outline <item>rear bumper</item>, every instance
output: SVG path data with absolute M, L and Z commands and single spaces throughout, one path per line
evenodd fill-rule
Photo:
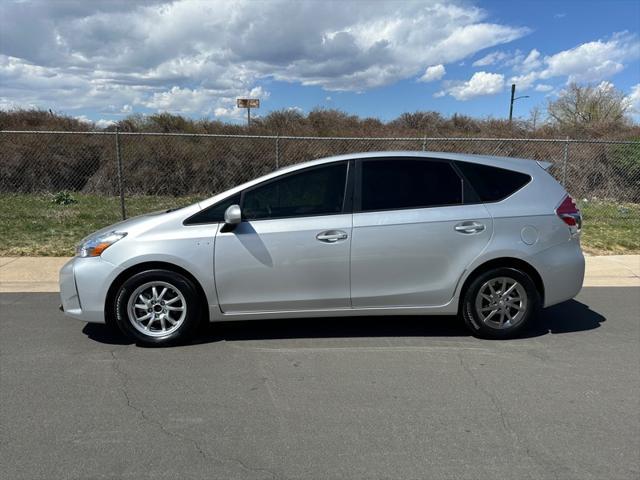
M 583 285 L 585 269 L 585 260 L 578 239 L 576 238 L 545 250 L 537 254 L 532 258 L 532 262 L 540 274 L 544 285 L 544 307 L 548 307 L 573 298 L 579 293 Z
M 108 289 L 120 270 L 116 267 L 98 257 L 92 258 L 81 258 L 75 257 L 66 263 L 59 272 L 59 280 L 61 304 L 60 308 L 67 316 L 88 322 L 97 323 L 105 323 L 104 307 Z

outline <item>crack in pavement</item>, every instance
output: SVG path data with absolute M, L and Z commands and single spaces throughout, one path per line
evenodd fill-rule
M 119 365 L 119 360 L 115 353 L 115 350 L 108 351 L 113 359 L 113 369 L 120 381 L 121 385 L 120 389 L 125 399 L 128 408 L 136 412 L 144 421 L 157 427 L 162 433 L 171 438 L 178 438 L 190 442 L 201 457 L 206 460 L 212 460 L 220 465 L 224 465 L 230 461 L 236 463 L 244 470 L 255 473 L 266 473 L 273 479 L 277 478 L 274 472 L 267 469 L 250 467 L 240 460 L 235 458 L 221 459 L 212 455 L 203 448 L 197 440 L 182 434 L 169 430 L 160 422 L 150 417 L 145 410 L 134 405 L 130 398 L 128 390 L 129 376 Z
M 624 262 L 614 258 L 608 258 L 608 260 L 619 265 L 626 270 L 631 273 L 631 277 L 640 279 L 640 275 L 639 275 Z
M 167 430 L 162 423 L 150 418 L 143 409 L 135 406 L 130 399 L 127 387 L 129 380 L 128 374 L 119 367 L 119 360 L 116 356 L 114 351 L 109 351 L 114 361 L 113 364 L 113 368 L 117 375 L 121 380 L 121 389 L 120 389 L 124 396 L 128 407 L 139 414 L 142 419 L 147 422 L 154 425 L 162 431 L 166 435 L 173 438 L 179 438 L 191 442 L 201 456 L 206 459 L 207 455 L 196 440 L 171 431 Z
M 0 264 L 0 270 L 8 265 L 9 265 L 15 262 L 21 258 L 22 257 L 16 257 L 12 259 L 5 263 Z
M 530 448 L 520 437 L 517 431 L 513 428 L 509 422 L 505 411 L 495 395 L 481 384 L 469 366 L 465 362 L 460 351 L 457 353 L 459 363 L 465 372 L 471 379 L 475 387 L 488 398 L 498 413 L 503 428 L 507 434 L 513 437 L 517 448 L 524 451 L 528 458 L 536 464 L 541 466 L 546 470 L 551 469 L 554 478 L 559 479 L 558 473 L 553 468 L 552 464 L 541 460 L 532 452 Z

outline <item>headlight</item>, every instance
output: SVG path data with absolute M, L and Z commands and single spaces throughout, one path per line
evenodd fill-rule
M 90 236 L 77 245 L 76 250 L 76 255 L 80 257 L 93 257 L 100 256 L 107 248 L 126 236 L 127 232 L 119 232 L 113 231 L 94 236 Z

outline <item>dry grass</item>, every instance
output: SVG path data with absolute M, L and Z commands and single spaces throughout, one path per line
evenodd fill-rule
M 72 195 L 77 202 L 69 205 L 60 205 L 53 202 L 53 195 L 0 195 L 0 228 L 3 240 L 0 245 L 0 256 L 73 256 L 75 244 L 86 235 L 120 220 L 119 197 L 107 197 L 92 195 Z M 187 205 L 195 202 L 199 199 L 191 197 L 176 198 L 147 196 L 127 198 L 127 216 L 133 216 L 148 212 Z

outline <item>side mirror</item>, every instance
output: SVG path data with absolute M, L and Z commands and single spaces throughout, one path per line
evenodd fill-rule
M 224 220 L 226 225 L 236 225 L 241 223 L 242 217 L 240 206 L 236 204 L 229 206 L 226 210 L 224 214 Z

